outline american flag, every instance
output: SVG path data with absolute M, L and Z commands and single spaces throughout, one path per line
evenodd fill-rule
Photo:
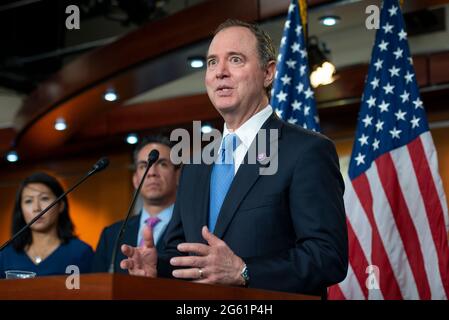
M 307 56 L 307 50 L 304 38 L 304 32 L 300 18 L 298 1 L 292 0 L 288 10 L 288 17 L 284 26 L 283 36 L 281 41 L 276 70 L 275 79 L 272 92 L 271 104 L 278 116 L 290 123 L 299 125 L 311 130 L 318 131 L 320 130 L 316 106 L 314 97 L 314 93 L 310 86 L 309 71 Z
M 348 227 L 350 264 L 347 277 L 343 282 L 329 289 L 329 299 L 447 299 L 449 295 L 449 254 L 447 233 L 448 219 L 447 204 L 438 170 L 437 157 L 420 96 L 410 53 L 402 14 L 397 0 L 385 0 L 381 10 L 380 27 L 377 31 L 368 76 L 366 82 L 349 169 L 349 177 L 346 181 L 345 203 Z

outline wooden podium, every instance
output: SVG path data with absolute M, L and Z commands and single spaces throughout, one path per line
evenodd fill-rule
M 51 276 L 17 280 L 0 280 L 0 299 L 4 300 L 8 299 L 55 300 L 179 300 L 318 300 L 320 297 L 244 288 L 214 285 L 197 284 L 185 281 L 159 278 L 154 279 L 118 274 L 99 273 L 80 275 L 80 289 L 67 289 L 66 284 L 67 276 Z

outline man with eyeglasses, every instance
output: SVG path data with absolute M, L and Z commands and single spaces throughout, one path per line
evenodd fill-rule
M 173 164 L 170 159 L 170 152 L 173 145 L 169 138 L 161 135 L 145 137 L 137 147 L 134 152 L 134 160 L 135 170 L 132 181 L 136 190 L 146 170 L 148 155 L 151 150 L 155 149 L 159 151 L 159 158 L 149 171 L 140 192 L 143 203 L 142 209 L 139 214 L 130 218 L 125 232 L 120 245 L 124 243 L 139 247 L 143 242 L 142 238 L 143 230 L 146 225 L 152 228 L 155 246 L 159 253 L 163 252 L 164 248 L 164 242 L 162 240 L 172 216 L 180 170 L 180 166 Z M 98 244 L 93 263 L 92 272 L 107 272 L 110 266 L 114 244 L 122 223 L 122 220 L 105 228 L 102 233 Z M 127 270 L 120 269 L 119 262 L 126 257 L 119 252 L 114 264 L 116 272 L 127 273 Z

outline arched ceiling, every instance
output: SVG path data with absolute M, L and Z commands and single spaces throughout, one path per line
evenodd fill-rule
M 13 143 L 24 157 L 40 156 L 58 148 L 63 151 L 69 141 L 76 142 L 121 134 L 134 130 L 141 130 L 187 123 L 194 119 L 217 121 L 218 115 L 209 102 L 202 88 L 202 72 L 193 72 L 186 63 L 188 56 L 204 54 L 212 31 L 219 23 L 230 17 L 251 21 L 259 21 L 276 38 L 282 30 L 279 26 L 290 1 L 250 0 L 206 1 L 174 15 L 146 25 L 132 32 L 112 43 L 81 56 L 67 65 L 28 96 L 15 118 L 14 129 L 3 133 L 8 139 L 13 134 Z M 366 70 L 366 58 L 360 60 L 356 66 L 343 68 L 346 63 L 342 54 L 339 63 L 342 68 L 340 78 L 335 84 L 317 89 L 317 98 L 324 107 L 341 104 L 357 106 L 358 100 L 353 98 L 360 95 Z M 361 1 L 309 1 L 311 16 L 331 12 L 345 11 L 349 18 L 334 31 L 343 35 L 352 28 L 355 21 L 365 19 L 357 15 L 364 7 Z M 437 68 L 432 69 L 432 60 L 427 55 L 414 60 L 417 73 L 421 73 L 421 85 L 430 86 L 449 81 Z M 416 1 L 408 0 L 403 11 L 441 5 L 448 2 L 439 0 Z M 121 99 L 117 102 L 110 103 L 103 100 L 104 91 L 115 87 Z M 57 117 L 64 117 L 68 124 L 68 130 L 59 133 L 52 128 Z M 314 22 L 314 32 L 325 38 L 327 33 L 325 29 Z M 438 56 L 434 55 L 441 65 L 448 62 L 447 55 Z M 3 143 L 0 147 L 6 150 L 7 146 Z M 364 51 L 371 51 L 368 44 Z M 327 112 L 334 117 L 334 111 Z

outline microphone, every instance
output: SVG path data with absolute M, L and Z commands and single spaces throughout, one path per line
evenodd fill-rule
M 96 173 L 101 171 L 105 169 L 109 164 L 109 162 L 108 158 L 104 157 L 103 157 L 97 161 L 93 166 L 92 168 L 88 173 L 89 176 Z
M 154 163 L 159 159 L 159 153 L 157 149 L 153 149 L 148 156 L 147 166 L 143 176 L 138 187 L 135 191 L 129 208 L 125 219 L 122 224 L 119 232 L 116 239 L 113 249 L 111 261 L 109 268 L 109 273 L 115 273 L 115 262 L 117 254 L 119 247 L 120 241 L 122 238 L 129 219 L 131 213 L 134 207 L 137 197 L 140 192 L 141 188 L 149 170 Z
M 59 202 L 59 201 L 76 188 L 88 178 L 94 174 L 106 168 L 109 164 L 109 160 L 105 157 L 103 157 L 95 163 L 91 170 L 78 182 L 73 186 L 61 195 L 43 210 L 28 223 L 15 234 L 14 233 L 13 237 L 6 242 L 0 247 L 0 252 L 8 245 L 12 242 L 27 229 L 37 221 L 41 217 Z

